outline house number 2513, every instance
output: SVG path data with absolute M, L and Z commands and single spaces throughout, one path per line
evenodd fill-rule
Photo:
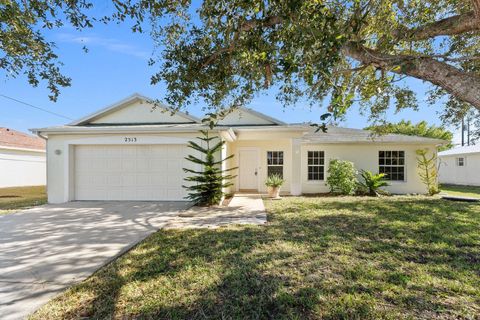
M 126 143 L 132 143 L 137 142 L 137 138 L 135 137 L 125 137 L 124 140 Z

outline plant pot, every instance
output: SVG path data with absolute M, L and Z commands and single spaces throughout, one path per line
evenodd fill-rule
M 280 195 L 280 187 L 269 187 L 271 186 L 267 187 L 268 195 L 271 198 L 280 198 L 279 193 Z

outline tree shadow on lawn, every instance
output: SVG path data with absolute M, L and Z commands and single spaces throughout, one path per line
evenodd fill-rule
M 402 200 L 384 202 L 373 200 L 345 202 L 341 201 L 292 200 L 283 204 L 270 206 L 269 226 L 263 227 L 234 227 L 218 229 L 184 230 L 162 230 L 149 238 L 127 254 L 55 300 L 35 315 L 39 319 L 48 315 L 49 310 L 56 310 L 61 318 L 132 318 L 151 319 L 242 318 L 272 319 L 287 318 L 362 319 L 393 318 L 430 318 L 436 316 L 451 318 L 473 317 L 480 309 L 479 250 L 479 208 L 469 204 L 458 206 L 439 200 L 410 201 Z

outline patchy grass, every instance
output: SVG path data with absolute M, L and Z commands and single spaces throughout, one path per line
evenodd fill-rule
M 455 203 L 439 199 L 422 197 L 356 198 L 292 198 L 267 202 L 270 223 L 266 226 L 236 226 L 217 229 L 177 230 L 162 230 L 151 236 L 132 250 L 85 281 L 73 287 L 37 311 L 30 319 L 204 319 L 424 319 L 475 319 L 480 312 L 480 205 L 468 203 Z
M 20 187 L 0 188 L 0 214 L 8 213 L 16 210 L 46 203 L 47 201 L 46 190 L 45 186 L 30 186 L 26 187 Z
M 441 185 L 440 189 L 443 192 L 453 196 L 461 196 L 465 197 L 480 198 L 480 187 L 478 186 L 472 186 L 452 185 Z

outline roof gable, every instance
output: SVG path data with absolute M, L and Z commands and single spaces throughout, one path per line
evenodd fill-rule
M 225 126 L 241 126 L 250 125 L 254 126 L 259 125 L 285 125 L 285 123 L 259 112 L 255 111 L 251 109 L 245 108 L 240 107 L 231 112 L 218 122 L 218 125 Z
M 139 94 L 135 94 L 127 98 L 110 106 L 69 124 L 72 125 L 102 125 L 125 124 L 168 124 L 191 123 L 198 123 L 199 119 L 182 112 L 178 111 L 174 113 L 168 111 L 168 107 L 163 105 L 154 105 L 148 101 L 152 100 Z

